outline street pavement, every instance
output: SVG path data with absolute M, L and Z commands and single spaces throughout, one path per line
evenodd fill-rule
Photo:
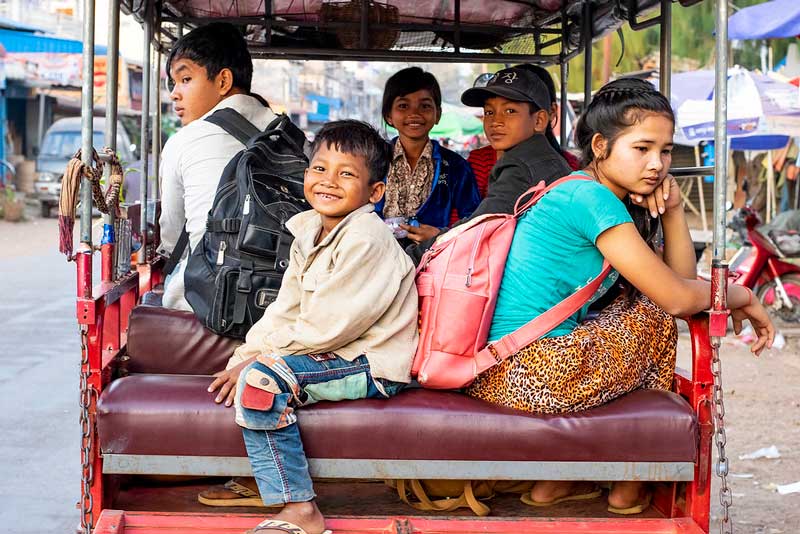
M 78 383 L 80 344 L 75 312 L 75 264 L 66 262 L 57 250 L 58 231 L 55 219 L 36 219 L 16 224 L 0 221 L 0 419 L 0 526 L 0 531 L 11 534 L 73 533 L 78 523 L 77 503 L 80 485 Z

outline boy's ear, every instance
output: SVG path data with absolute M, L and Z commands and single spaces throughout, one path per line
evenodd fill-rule
M 221 69 L 216 78 L 216 83 L 220 96 L 226 96 L 230 93 L 234 86 L 233 83 L 233 74 L 230 68 L 226 68 Z
M 535 112 L 534 123 L 534 129 L 536 133 L 544 133 L 547 129 L 550 122 L 550 117 L 547 111 L 543 110 L 539 110 Z
M 385 192 L 386 185 L 382 180 L 371 185 L 371 193 L 369 199 L 371 203 L 376 204 L 380 201 L 383 196 Z
M 591 143 L 591 147 L 593 155 L 595 160 L 601 160 L 607 157 L 608 144 L 607 140 L 603 135 L 599 133 L 595 133 L 592 138 Z

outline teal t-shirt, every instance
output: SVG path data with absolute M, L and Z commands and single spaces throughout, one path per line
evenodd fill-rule
M 560 302 L 597 276 L 602 269 L 603 257 L 595 244 L 598 236 L 609 228 L 632 221 L 627 208 L 608 188 L 597 182 L 585 180 L 574 180 L 560 185 L 547 194 L 518 221 L 507 261 L 490 332 L 490 340 L 496 340 L 514 331 Z M 588 302 L 580 311 L 549 332 L 545 337 L 554 337 L 568 334 L 586 317 Z M 613 269 L 591 301 L 596 300 L 614 284 L 619 275 Z

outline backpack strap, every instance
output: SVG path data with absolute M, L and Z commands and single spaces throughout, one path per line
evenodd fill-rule
M 588 302 L 601 286 L 602 282 L 611 271 L 611 266 L 605 259 L 601 272 L 586 285 L 559 303 L 515 331 L 488 345 L 476 354 L 477 369 L 486 369 L 504 360 L 538 339 L 566 320 Z M 519 217 L 534 205 L 547 193 L 563 183 L 573 180 L 592 180 L 582 175 L 571 174 L 557 180 L 545 187 L 545 182 L 541 181 L 520 196 L 515 205 L 514 216 Z M 528 195 L 533 195 L 528 201 L 522 202 Z
M 557 180 L 546 186 L 543 180 L 529 189 L 518 198 L 515 204 L 513 213 L 515 217 L 519 217 L 535 204 L 546 194 L 558 186 L 566 182 L 574 180 L 592 180 L 588 177 L 574 174 L 570 174 Z M 522 202 L 528 196 L 532 197 L 526 202 Z
M 205 118 L 205 120 L 220 127 L 228 133 L 233 136 L 243 144 L 247 145 L 248 141 L 255 136 L 261 133 L 259 129 L 238 112 L 231 108 L 222 108 Z
M 162 270 L 162 274 L 165 276 L 170 275 L 181 259 L 189 241 L 189 236 L 185 227 L 184 227 L 174 248 L 168 259 L 166 261 Z
M 586 285 L 556 305 L 515 331 L 490 344 L 476 354 L 479 369 L 489 367 L 501 362 L 543 336 L 575 313 L 590 300 L 600 287 L 603 281 L 611 270 L 611 266 L 605 259 L 601 272 Z M 482 367 L 481 362 L 489 363 L 488 367 Z

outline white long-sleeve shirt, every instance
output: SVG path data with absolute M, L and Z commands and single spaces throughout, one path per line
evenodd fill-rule
M 260 130 L 264 130 L 276 116 L 273 111 L 251 96 L 239 94 L 226 98 L 202 117 L 182 128 L 167 141 L 162 152 L 161 168 L 161 215 L 159 220 L 162 250 L 172 253 L 185 224 L 189 237 L 189 245 L 193 251 L 205 233 L 207 216 L 212 204 L 223 170 L 228 163 L 244 146 L 241 142 L 218 126 L 202 119 L 218 110 L 224 108 L 233 108 Z M 184 265 L 178 265 L 165 288 L 164 306 L 181 309 L 191 310 L 184 298 L 183 273 Z

